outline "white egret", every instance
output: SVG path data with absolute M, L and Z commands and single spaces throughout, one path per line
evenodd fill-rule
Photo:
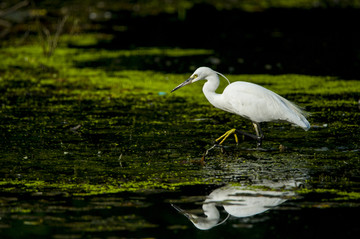
M 290 190 L 297 187 L 297 182 L 293 180 L 275 182 L 268 180 L 261 183 L 257 183 L 252 186 L 258 186 L 258 188 L 250 188 L 249 186 L 241 185 L 237 186 L 229 185 L 219 188 L 215 190 L 207 196 L 205 201 L 203 201 L 202 206 L 203 214 L 206 216 L 199 216 L 186 211 L 175 205 L 171 204 L 176 210 L 185 216 L 199 229 L 204 230 L 208 230 L 223 223 L 231 216 L 238 218 L 244 218 L 253 216 L 264 212 L 285 202 L 290 197 L 295 196 L 295 193 Z M 222 206 L 227 214 L 228 214 L 226 218 L 220 222 L 220 213 L 217 206 Z
M 256 135 L 247 133 L 233 128 L 215 140 L 221 144 L 232 134 L 234 134 L 235 138 L 237 144 L 238 142 L 237 134 L 242 134 L 253 138 L 257 140 L 257 146 L 260 147 L 264 137 L 260 125 L 261 122 L 287 122 L 298 126 L 306 130 L 310 129 L 310 125 L 306 118 L 307 113 L 302 110 L 298 106 L 277 94 L 259 85 L 248 82 L 239 81 L 231 83 L 224 75 L 207 67 L 199 67 L 187 80 L 173 89 L 172 92 L 194 82 L 201 80 L 207 80 L 202 89 L 205 96 L 210 103 L 215 107 L 231 113 L 239 115 L 247 119 L 251 120 L 255 129 Z M 227 80 L 229 84 L 224 90 L 222 94 L 219 94 L 215 92 L 220 83 L 218 74 Z

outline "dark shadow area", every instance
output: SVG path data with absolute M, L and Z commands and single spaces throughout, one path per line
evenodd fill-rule
M 113 58 L 109 57 L 98 58 L 90 61 L 77 61 L 74 65 L 81 68 L 84 67 L 101 68 L 107 71 L 134 70 L 147 70 L 164 72 L 175 73 L 185 73 L 193 70 L 202 65 L 206 65 L 214 68 L 217 66 L 211 63 L 214 58 L 208 55 L 182 56 L 173 57 L 169 56 L 161 55 L 140 55 L 138 56 L 134 55 L 132 56 L 125 56 Z
M 360 14 L 360 10 L 356 9 L 271 9 L 261 12 L 246 12 L 238 10 L 224 10 L 220 11 L 209 5 L 200 4 L 195 6 L 188 11 L 184 20 L 179 20 L 176 14 L 160 14 L 155 16 L 135 17 L 128 11 L 115 12 L 110 20 L 105 22 L 91 22 L 102 25 L 100 31 L 114 35 L 114 40 L 103 42 L 91 47 L 113 49 L 135 49 L 139 47 L 171 47 L 211 49 L 215 50 L 215 63 L 211 66 L 222 72 L 240 73 L 275 74 L 294 73 L 316 75 L 334 75 L 352 78 L 357 77 L 360 64 L 360 32 L 356 27 Z M 172 72 L 179 70 L 179 66 L 183 60 L 190 64 L 199 66 L 208 63 L 201 57 L 178 59 L 170 66 L 166 65 L 167 58 L 161 59 L 159 67 L 154 59 L 151 63 L 151 55 L 148 59 L 144 58 L 131 66 L 143 70 L 162 70 Z M 125 31 L 113 31 L 117 26 L 127 26 Z M 118 60 L 124 63 L 123 59 Z

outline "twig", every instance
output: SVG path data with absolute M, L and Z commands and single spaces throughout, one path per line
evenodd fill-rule
M 121 163 L 122 154 L 123 153 L 121 153 L 118 159 L 120 167 L 122 167 L 122 161 Z
M 67 20 L 69 16 L 67 15 L 65 15 L 61 21 L 59 23 L 57 27 L 57 30 L 54 37 L 51 42 L 51 46 L 49 54 L 52 55 L 54 51 L 57 46 L 61 32 L 62 32 L 64 25 Z
M 214 144 L 211 148 L 207 149 L 205 153 L 204 154 L 201 159 L 201 163 L 204 164 L 205 162 L 205 157 L 208 155 L 209 151 L 213 150 L 215 147 L 219 147 L 223 150 L 224 148 L 225 147 L 219 144 Z
M 39 19 L 37 19 L 37 22 L 40 39 L 42 43 L 43 53 L 46 57 L 51 57 L 53 54 L 58 44 L 60 36 L 64 27 L 65 23 L 67 20 L 69 16 L 65 15 L 62 19 L 57 25 L 56 31 L 53 37 L 52 37 L 50 32 L 49 29 L 44 26 L 40 23 Z

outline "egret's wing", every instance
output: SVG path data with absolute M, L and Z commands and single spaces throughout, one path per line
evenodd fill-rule
M 310 125 L 306 119 L 303 112 L 299 107 L 275 93 L 261 86 L 247 82 L 235 82 L 226 87 L 222 95 L 224 104 L 223 110 L 237 114 L 242 116 L 255 122 L 284 121 L 296 124 L 305 129 L 309 129 Z

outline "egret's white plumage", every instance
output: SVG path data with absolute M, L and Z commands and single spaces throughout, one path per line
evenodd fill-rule
M 199 80 L 207 80 L 203 87 L 203 93 L 211 104 L 216 107 L 225 111 L 239 115 L 252 121 L 261 145 L 261 139 L 263 136 L 260 129 L 259 123 L 264 122 L 275 122 L 279 121 L 291 123 L 301 127 L 305 130 L 309 129 L 310 125 L 305 116 L 307 115 L 305 112 L 293 103 L 289 101 L 277 94 L 259 85 L 248 82 L 239 81 L 229 84 L 224 90 L 222 94 L 219 94 L 215 92 L 218 87 L 220 82 L 219 75 L 223 76 L 227 81 L 228 79 L 221 74 L 207 67 L 200 67 L 193 73 L 189 79 L 175 88 L 174 91 L 188 84 L 193 83 Z
M 290 197 L 294 196 L 295 194 L 292 190 L 297 187 L 295 180 L 281 181 L 276 182 L 269 180 L 265 180 L 260 183 L 257 183 L 252 186 L 258 186 L 251 188 L 247 185 L 227 185 L 216 189 L 208 195 L 202 204 L 202 208 L 204 216 L 200 216 L 186 211 L 175 205 L 171 204 L 176 210 L 185 216 L 199 229 L 204 230 L 208 230 L 223 223 L 231 216 L 237 218 L 242 218 L 251 217 L 255 215 L 263 213 L 266 211 L 283 203 Z M 220 214 L 218 207 L 222 206 L 224 210 L 224 212 L 228 214 L 226 218 L 220 221 L 220 216 L 225 214 L 223 213 Z

